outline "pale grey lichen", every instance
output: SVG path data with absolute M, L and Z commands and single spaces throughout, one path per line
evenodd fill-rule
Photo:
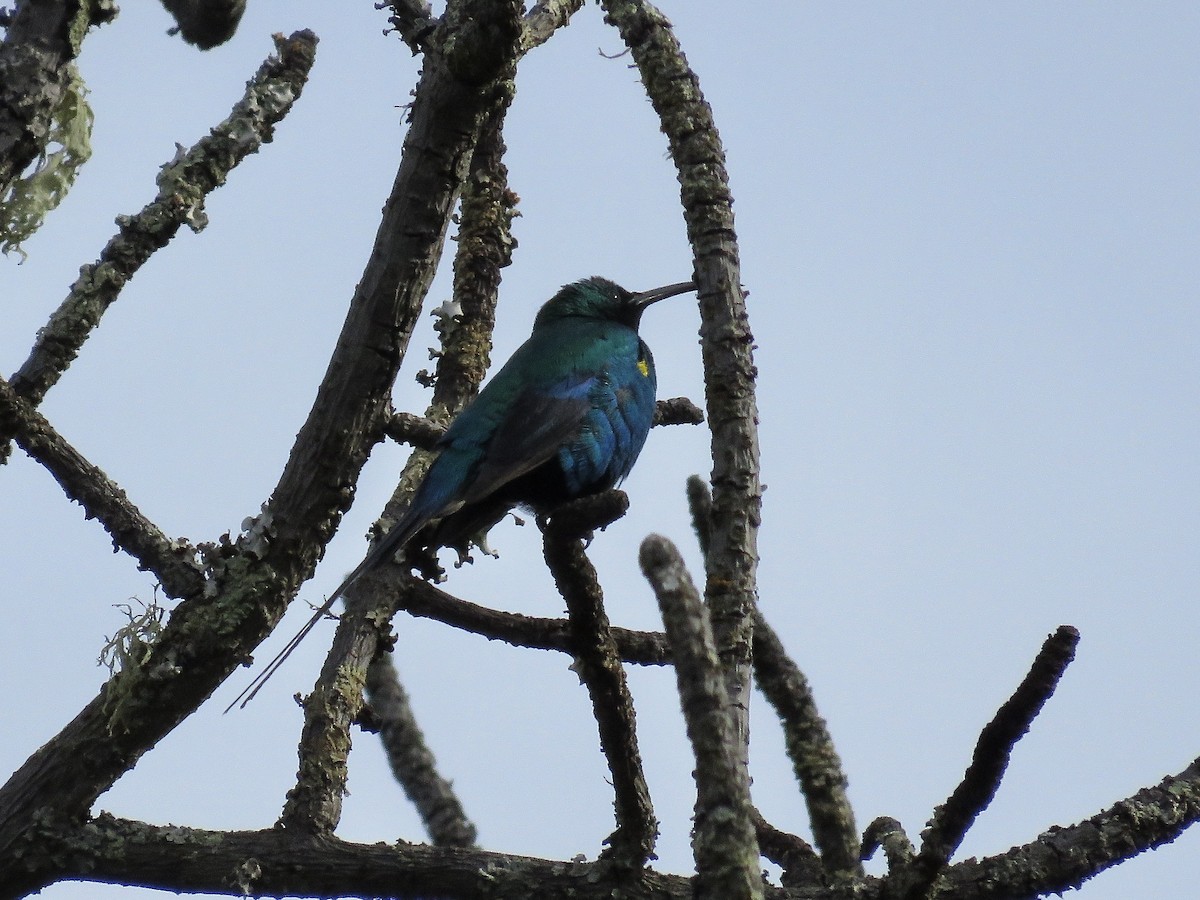
M 40 228 L 47 215 L 60 204 L 70 190 L 82 165 L 90 158 L 92 151 L 90 140 L 94 118 L 92 111 L 86 100 L 87 90 L 75 65 L 71 62 L 66 68 L 68 74 L 60 102 L 52 113 L 49 132 L 45 146 L 29 175 L 14 182 L 0 199 L 0 249 L 6 254 L 16 251 L 23 261 L 27 256 L 21 245 Z M 56 144 L 58 149 L 48 150 Z

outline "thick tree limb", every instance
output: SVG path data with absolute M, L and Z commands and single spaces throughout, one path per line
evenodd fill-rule
M 611 900 L 612 884 L 605 876 L 608 863 L 566 862 L 459 848 L 439 848 L 416 844 L 353 844 L 331 835 L 314 837 L 283 830 L 224 832 L 174 826 L 155 826 L 102 814 L 82 825 L 69 825 L 43 834 L 43 848 L 60 854 L 67 876 L 177 891 L 264 896 L 407 898 L 490 898 L 501 900 Z M 650 900 L 688 900 L 692 897 L 690 879 L 645 870 L 636 896 Z M 0 889 L 0 898 L 18 896 Z
M 742 760 L 742 749 L 706 611 L 676 548 L 665 538 L 651 534 L 642 544 L 638 561 L 656 596 L 663 616 L 666 633 L 674 654 L 677 680 L 687 732 L 696 757 L 695 775 L 697 794 L 692 845 L 697 869 L 696 890 L 697 900 L 737 900 L 763 897 L 747 772 Z
M 602 0 L 607 20 L 616 26 L 634 58 L 647 93 L 661 121 L 677 170 L 689 239 L 693 247 L 702 323 L 700 331 L 712 449 L 713 513 L 705 595 L 729 693 L 733 699 L 739 744 L 747 746 L 752 617 L 756 597 L 757 539 L 761 502 L 753 341 L 744 304 L 730 190 L 721 141 L 710 109 L 664 15 L 646 0 Z
M 575 672 L 588 690 L 599 730 L 601 747 L 612 775 L 615 798 L 616 829 L 606 842 L 610 849 L 604 854 L 622 869 L 640 871 L 652 856 L 658 829 L 643 771 L 637 739 L 634 706 L 604 606 L 598 575 L 583 551 L 583 537 L 619 518 L 628 508 L 628 497 L 617 490 L 571 503 L 554 513 L 544 529 L 544 556 L 568 610 Z M 604 507 L 614 497 L 621 501 Z
M 438 773 L 433 753 L 429 750 L 389 654 L 381 654 L 368 667 L 366 685 L 368 704 L 363 710 L 370 715 L 370 727 L 378 731 L 392 772 L 417 810 L 434 845 L 442 847 L 473 847 L 478 831 L 468 818 L 451 784 Z
M 512 96 L 520 21 L 520 4 L 514 0 L 494 4 L 485 0 L 464 0 L 449 5 L 433 39 L 436 46 L 452 47 L 450 54 L 428 53 L 417 90 L 393 198 L 401 208 L 424 196 L 437 197 L 438 241 L 396 261 L 409 270 L 399 282 L 373 286 L 396 297 L 413 288 L 409 310 L 414 313 L 432 278 L 453 202 L 465 182 L 475 150 L 489 116 L 499 123 Z M 364 589 L 348 591 L 347 607 L 320 678 L 305 705 L 305 723 L 299 749 L 300 767 L 296 785 L 289 794 L 281 819 L 286 826 L 320 833 L 332 830 L 338 822 L 347 775 L 346 762 L 350 745 L 349 727 L 361 707 L 365 671 L 394 611 L 395 600 L 365 590 L 381 573 L 363 578 Z M 381 520 L 394 522 L 427 462 L 425 454 L 414 454 Z M 424 177 L 454 174 L 454 181 L 443 181 L 442 194 L 427 194 L 433 186 L 405 183 L 415 168 L 438 165 Z M 442 393 L 452 395 L 449 401 L 436 393 L 429 418 L 438 423 L 449 417 L 436 411 L 448 402 L 458 403 L 474 390 L 452 389 L 449 377 Z M 408 236 L 413 222 L 385 215 L 385 224 L 395 228 L 397 236 Z M 370 408 L 378 417 L 384 399 L 381 395 Z M 406 316 L 405 344 L 411 334 L 412 318 Z M 352 432 L 362 430 L 367 421 L 346 425 Z M 362 347 L 355 354 L 359 359 L 375 356 Z M 334 439 L 318 420 L 308 423 Z M 326 409 L 326 416 L 345 416 L 340 410 Z M 361 435 L 350 434 L 348 438 L 362 442 Z

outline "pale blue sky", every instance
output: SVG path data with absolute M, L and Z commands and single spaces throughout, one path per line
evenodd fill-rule
M 992 854 L 1084 817 L 1184 766 L 1199 753 L 1200 588 L 1200 253 L 1200 13 L 1193 3 L 729 4 L 692 0 L 664 5 L 707 92 L 726 143 L 759 366 L 763 453 L 762 607 L 810 678 L 846 764 L 859 823 L 895 815 L 914 836 L 961 777 L 980 729 L 1020 680 L 1045 635 L 1064 622 L 1083 631 L 1078 660 L 1016 754 L 1004 785 L 959 856 Z M 207 231 L 182 234 L 139 273 L 43 407 L 53 424 L 169 533 L 205 541 L 239 525 L 268 496 L 320 379 L 391 185 L 416 63 L 371 5 L 257 0 L 230 45 L 202 54 L 163 34 L 170 23 L 157 4 L 126 3 L 119 20 L 89 38 L 80 64 L 96 111 L 95 154 L 70 198 L 27 247 L 30 260 L 0 259 L 0 369 L 11 374 L 82 264 L 96 257 L 120 215 L 152 199 L 157 167 L 225 116 L 279 32 L 310 26 L 322 38 L 310 85 L 270 146 L 244 163 L 210 199 Z M 561 283 L 600 273 L 636 290 L 689 277 L 690 260 L 664 140 L 627 58 L 606 59 L 621 43 L 590 5 L 568 29 L 524 61 L 507 133 L 512 186 L 521 198 L 515 264 L 505 273 L 495 358 L 504 358 L 527 334 L 534 310 Z M 433 748 L 490 848 L 549 857 L 594 856 L 612 827 L 609 791 L 586 696 L 562 655 L 535 654 L 400 618 L 397 662 Z M 0 643 L 6 694 L 0 771 L 11 771 L 91 698 L 103 674 L 92 661 L 122 619 L 112 605 L 153 588 L 43 472 L 18 453 L 0 476 L 0 581 L 10 615 Z M 245 713 L 219 715 L 246 680 L 237 677 L 98 803 L 117 815 L 217 828 L 261 828 L 272 822 L 293 779 L 300 714 L 289 696 L 310 689 L 332 628 L 315 634 Z M 615 623 L 656 628 L 657 608 L 635 565 L 638 538 L 652 530 L 671 536 L 696 563 L 683 496 L 684 478 L 708 470 L 705 430 L 657 429 L 627 486 L 633 511 L 592 545 Z M 632 670 L 642 745 L 661 828 L 660 867 L 688 871 L 692 767 L 669 671 Z M 503 558 L 453 572 L 447 589 L 472 600 L 545 616 L 561 612 L 531 527 L 493 532 Z M 357 738 L 342 835 L 368 841 L 424 837 L 372 738 Z M 1200 831 L 1086 885 L 1081 900 L 1174 896 L 1200 881 Z M 356 504 L 303 597 L 318 601 L 355 563 L 404 458 L 399 448 L 379 447 L 363 475 Z M 661 395 L 702 397 L 695 305 L 686 297 L 653 308 L 642 329 L 657 358 Z M 769 707 L 754 701 L 754 798 L 780 828 L 803 829 L 804 815 Z M 428 395 L 413 382 L 432 331 L 418 337 L 395 394 L 398 407 L 422 411 Z M 137 897 L 145 892 L 59 884 L 42 897 Z M 297 608 L 265 650 L 269 657 L 307 612 Z

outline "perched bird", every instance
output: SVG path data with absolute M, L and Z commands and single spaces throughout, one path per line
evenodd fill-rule
M 459 414 L 436 445 L 439 451 L 403 515 L 334 591 L 305 626 L 232 704 L 245 706 L 344 592 L 361 576 L 394 556 L 420 533 L 423 546 L 464 546 L 468 539 L 490 528 L 516 505 L 542 514 L 565 502 L 613 488 L 629 473 L 647 438 L 655 408 L 656 377 L 652 354 L 637 332 L 643 310 L 652 303 L 695 289 L 694 282 L 677 283 L 635 294 L 606 279 L 594 277 L 565 286 L 538 311 L 530 337 Z

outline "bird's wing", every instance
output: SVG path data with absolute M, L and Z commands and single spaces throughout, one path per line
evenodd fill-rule
M 462 499 L 464 505 L 477 502 L 552 459 L 567 442 L 579 432 L 591 407 L 589 396 L 598 378 L 596 373 L 576 371 L 566 378 L 547 386 L 527 387 L 518 394 L 498 423 L 473 479 Z

